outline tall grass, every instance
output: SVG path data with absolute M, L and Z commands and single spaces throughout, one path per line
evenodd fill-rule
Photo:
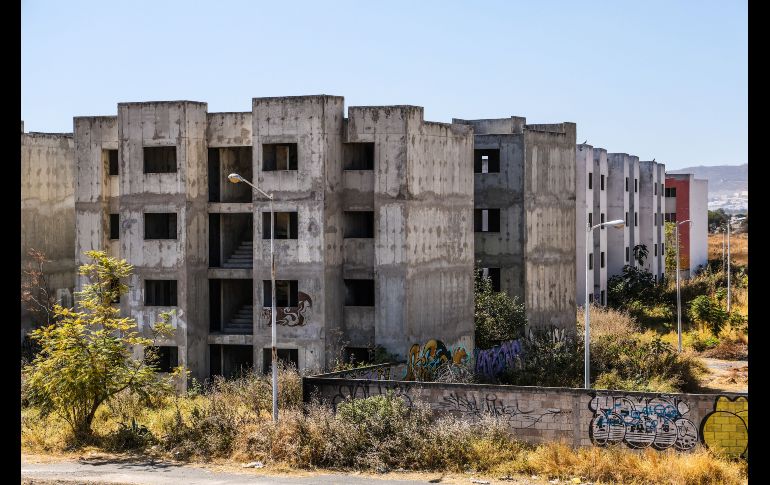
M 575 448 L 559 443 L 532 445 L 518 441 L 516 432 L 490 415 L 475 424 L 450 416 L 434 417 L 426 405 L 417 402 L 409 409 L 398 396 L 384 395 L 340 404 L 336 415 L 327 407 L 315 403 L 302 410 L 297 402 L 286 402 L 276 425 L 267 412 L 255 413 L 248 400 L 236 397 L 247 386 L 242 383 L 235 387 L 223 386 L 202 395 L 172 400 L 155 409 L 145 409 L 139 418 L 153 437 L 138 450 L 149 454 L 153 447 L 169 457 L 203 463 L 216 458 L 240 462 L 260 460 L 275 468 L 383 471 L 400 468 L 417 471 L 465 472 L 473 469 L 482 476 L 496 477 L 517 474 L 536 474 L 554 478 L 578 477 L 595 482 L 628 483 L 737 484 L 746 482 L 746 463 L 725 460 L 703 448 L 690 453 L 646 451 L 637 452 L 624 448 Z M 22 448 L 27 451 L 62 452 L 61 436 L 49 430 L 63 429 L 53 416 L 39 421 L 31 408 L 23 411 Z M 105 418 L 94 427 L 103 438 L 101 449 L 111 450 L 117 419 L 105 408 Z

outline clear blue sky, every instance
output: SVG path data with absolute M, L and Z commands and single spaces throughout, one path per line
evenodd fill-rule
M 209 111 L 250 111 L 252 97 L 312 94 L 344 95 L 347 105 L 411 104 L 424 106 L 426 120 L 449 122 L 452 117 L 472 119 L 524 115 L 529 123 L 576 122 L 578 141 L 663 162 L 671 169 L 694 165 L 738 164 L 748 162 L 748 60 L 747 5 L 745 1 L 608 2 L 504 1 L 211 1 L 60 1 L 22 0 L 21 17 L 22 116 L 27 131 L 70 132 L 73 116 L 115 115 L 117 102 L 186 99 L 207 102 Z

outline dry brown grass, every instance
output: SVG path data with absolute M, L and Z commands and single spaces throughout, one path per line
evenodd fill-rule
M 748 265 L 748 233 L 742 233 L 738 234 L 731 234 L 730 241 L 730 251 L 733 263 L 744 265 Z M 722 256 L 723 234 L 710 234 L 708 236 L 708 260 L 721 260 Z
M 602 306 L 592 304 L 590 310 L 590 327 L 591 339 L 606 335 L 626 335 L 632 333 L 639 332 L 640 328 L 637 322 L 629 313 Z M 577 319 L 578 331 L 582 332 L 584 328 L 585 316 L 584 309 L 580 306 L 577 311 Z

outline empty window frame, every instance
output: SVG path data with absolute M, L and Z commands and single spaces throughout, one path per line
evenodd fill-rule
M 625 225 L 628 226 L 629 224 L 629 213 L 627 210 L 625 213 Z
M 343 237 L 346 238 L 374 238 L 374 211 L 344 211 L 344 221 L 343 219 L 344 228 Z
M 657 244 L 654 244 L 654 256 L 655 256 L 659 255 L 657 253 Z
M 638 192 L 638 179 L 634 179 L 634 184 L 635 192 Z
M 606 305 L 606 297 L 605 290 L 601 290 L 600 295 L 601 295 L 601 299 L 600 301 L 601 305 Z
M 143 166 L 145 174 L 152 173 L 177 173 L 176 146 L 161 146 L 159 147 L 143 147 Z
M 501 291 L 500 272 L 500 268 L 484 267 L 480 269 L 480 275 L 490 279 L 492 287 L 495 292 Z
M 275 239 L 298 239 L 298 212 L 274 212 L 275 218 L 274 224 L 275 228 Z M 263 222 L 262 239 L 271 239 L 270 212 L 263 212 Z
M 120 231 L 119 223 L 120 217 L 119 219 L 119 214 L 110 214 L 109 225 L 109 229 L 110 239 L 115 240 L 119 239 Z
M 153 367 L 158 372 L 163 372 L 168 373 L 172 372 L 174 368 L 178 366 L 178 347 L 174 346 L 148 346 L 144 350 L 145 361 Z M 151 353 L 154 353 L 154 362 L 149 362 Z
M 660 184 L 661 190 L 661 194 L 663 194 L 664 190 L 664 183 L 661 182 Z
M 373 279 L 344 279 L 345 291 L 345 306 L 375 306 L 375 288 Z
M 277 351 L 277 358 L 278 362 L 290 367 L 299 368 L 298 361 L 298 349 L 279 349 Z M 267 348 L 263 350 L 263 365 L 262 370 L 264 374 L 270 373 L 272 370 L 272 349 Z
M 602 251 L 600 254 L 600 268 L 604 268 L 605 266 L 605 252 Z
M 657 184 L 653 183 L 654 187 L 654 195 L 657 195 Z
M 372 364 L 374 360 L 374 348 L 360 347 L 346 347 L 344 349 L 344 362 L 352 364 Z
M 589 253 L 588 256 L 588 269 L 591 270 L 593 269 L 593 253 Z
M 629 255 L 630 251 L 629 247 L 626 247 L 625 250 L 625 261 L 628 262 L 629 260 Z
M 500 232 L 500 209 L 474 209 L 474 228 L 475 232 Z
M 343 143 L 343 170 L 374 170 L 374 156 L 375 148 L 374 143 Z
M 276 307 L 298 307 L 298 280 L 276 280 Z M 272 285 L 270 280 L 263 280 L 263 306 L 269 309 L 272 305 L 271 296 Z
M 605 221 L 605 215 L 606 214 L 602 213 L 600 215 L 600 223 L 602 223 L 602 225 Z M 601 226 L 601 229 L 603 230 L 607 227 L 605 226 Z
M 490 173 L 500 173 L 500 149 L 476 149 L 474 152 L 474 173 L 479 173 L 483 174 Z
M 635 212 L 634 215 L 634 225 L 635 227 L 638 226 L 638 212 Z
M 119 175 L 119 169 L 118 150 L 105 149 L 103 150 L 104 158 L 107 164 L 108 174 L 111 176 L 115 176 Z
M 629 178 L 627 177 L 625 177 L 625 191 L 628 192 L 629 190 Z
M 177 306 L 177 280 L 145 280 L 145 306 Z
M 588 174 L 588 189 L 592 189 L 592 174 L 590 171 Z
M 660 247 L 661 256 L 665 254 L 664 251 L 664 243 L 662 243 L 661 242 Z
M 589 293 L 588 297 L 589 301 L 589 303 L 593 303 L 594 299 L 594 297 L 593 293 Z
M 276 143 L 272 144 L 263 144 L 263 158 L 262 171 L 278 171 L 297 170 L 298 161 L 297 160 L 297 143 Z
M 603 174 L 601 174 L 600 179 L 600 190 L 603 191 L 605 190 L 605 175 Z
M 159 239 L 177 239 L 177 213 L 144 213 L 144 240 Z
M 588 214 L 588 224 L 589 226 L 593 226 L 593 223 L 592 214 L 590 211 Z
M 675 187 L 671 187 L 669 188 L 665 188 L 664 191 L 664 196 L 667 197 L 672 198 L 676 197 L 676 189 Z

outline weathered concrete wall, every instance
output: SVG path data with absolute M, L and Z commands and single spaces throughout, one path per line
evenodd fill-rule
M 275 196 L 274 211 L 296 211 L 298 215 L 298 239 L 276 240 L 276 280 L 297 280 L 300 294 L 304 293 L 312 302 L 301 326 L 280 325 L 277 329 L 279 348 L 298 348 L 300 369 L 322 368 L 333 358 L 341 330 L 342 239 L 340 201 L 342 172 L 341 167 L 341 151 L 344 98 L 323 95 L 273 98 L 254 98 L 252 116 L 253 157 L 257 186 Z M 254 231 L 254 281 L 255 301 L 262 302 L 263 280 L 270 280 L 270 240 L 263 239 L 261 223 L 263 211 L 269 211 L 268 201 L 260 196 L 254 198 L 255 220 Z M 297 143 L 297 170 L 262 171 L 263 147 L 264 143 Z M 261 368 L 263 350 L 271 347 L 270 313 L 255 308 L 255 364 Z
M 575 145 L 576 127 L 574 123 L 562 123 L 554 125 L 527 125 L 525 132 L 526 163 L 524 173 L 525 249 L 525 302 L 529 325 L 536 326 L 554 325 L 574 332 L 576 327 L 575 316 L 575 220 Z
M 633 223 L 633 214 L 630 208 L 630 191 L 633 191 L 633 180 L 629 171 L 628 155 L 623 153 L 607 153 L 608 172 L 607 189 L 607 220 L 623 219 L 626 223 L 622 229 L 609 230 L 607 234 L 607 270 L 608 278 L 622 273 L 623 266 L 630 263 L 631 255 L 630 241 L 631 227 Z M 629 259 L 626 259 L 626 251 L 628 247 Z M 628 186 L 625 184 L 628 179 Z
M 690 217 L 692 221 L 692 225 L 690 229 L 690 263 L 691 271 L 696 269 L 700 266 L 706 266 L 708 262 L 708 207 L 707 203 L 708 199 L 708 180 L 695 179 L 693 178 L 690 185 Z
M 658 227 L 658 215 L 659 209 L 657 192 L 659 188 L 657 163 L 652 161 L 639 161 L 639 168 L 640 172 L 639 191 L 640 208 L 639 221 L 639 243 L 647 246 L 648 256 L 644 264 L 644 268 L 658 278 L 660 273 L 660 241 Z
M 364 368 L 360 373 L 367 378 L 343 377 L 333 374 L 303 378 L 303 398 L 305 402 L 318 399 L 334 407 L 347 400 L 385 394 L 391 390 L 411 407 L 418 402 L 427 403 L 436 414 L 449 414 L 473 421 L 488 416 L 496 418 L 509 426 L 520 440 L 536 443 L 558 441 L 574 446 L 605 446 L 617 443 L 624 447 L 637 449 L 650 447 L 659 450 L 671 449 L 681 451 L 693 450 L 702 445 L 736 456 L 748 454 L 748 394 L 725 393 L 721 394 L 665 394 L 607 390 L 587 390 L 581 389 L 396 381 L 387 379 L 393 372 L 369 372 Z
M 593 151 L 593 171 L 595 179 L 593 185 L 593 219 L 595 224 L 612 220 L 607 217 L 607 191 L 608 177 L 607 156 L 606 149 L 596 148 Z M 607 277 L 607 232 L 620 230 L 618 228 L 606 226 L 594 231 L 594 301 L 602 305 L 606 305 Z
M 658 278 L 660 280 L 665 278 L 665 218 L 664 214 L 665 210 L 665 165 L 662 163 L 657 163 L 656 169 L 657 169 L 658 192 L 656 197 L 657 209 L 658 207 L 657 218 L 658 222 L 657 229 L 657 236 L 659 243 L 659 252 L 658 267 L 659 271 Z
M 67 302 L 71 297 L 75 286 L 76 268 L 74 257 L 75 251 L 75 179 L 74 142 L 72 134 L 23 133 L 22 121 L 21 146 L 21 271 L 30 261 L 26 253 L 33 248 L 44 253 L 50 261 L 44 267 L 50 288 Z M 21 314 L 21 338 L 33 323 L 22 303 Z
M 587 236 L 588 218 L 588 213 L 593 210 L 588 205 L 588 201 L 593 201 L 593 190 L 588 188 L 588 173 L 593 174 L 593 146 L 585 144 L 576 145 L 576 173 L 575 177 L 576 193 L 576 223 L 575 227 L 576 247 L 576 306 L 585 306 L 586 292 L 586 278 L 588 254 L 586 248 L 587 237 L 589 246 L 593 246 L 593 232 Z M 588 271 L 588 288 L 594 288 L 594 271 Z

